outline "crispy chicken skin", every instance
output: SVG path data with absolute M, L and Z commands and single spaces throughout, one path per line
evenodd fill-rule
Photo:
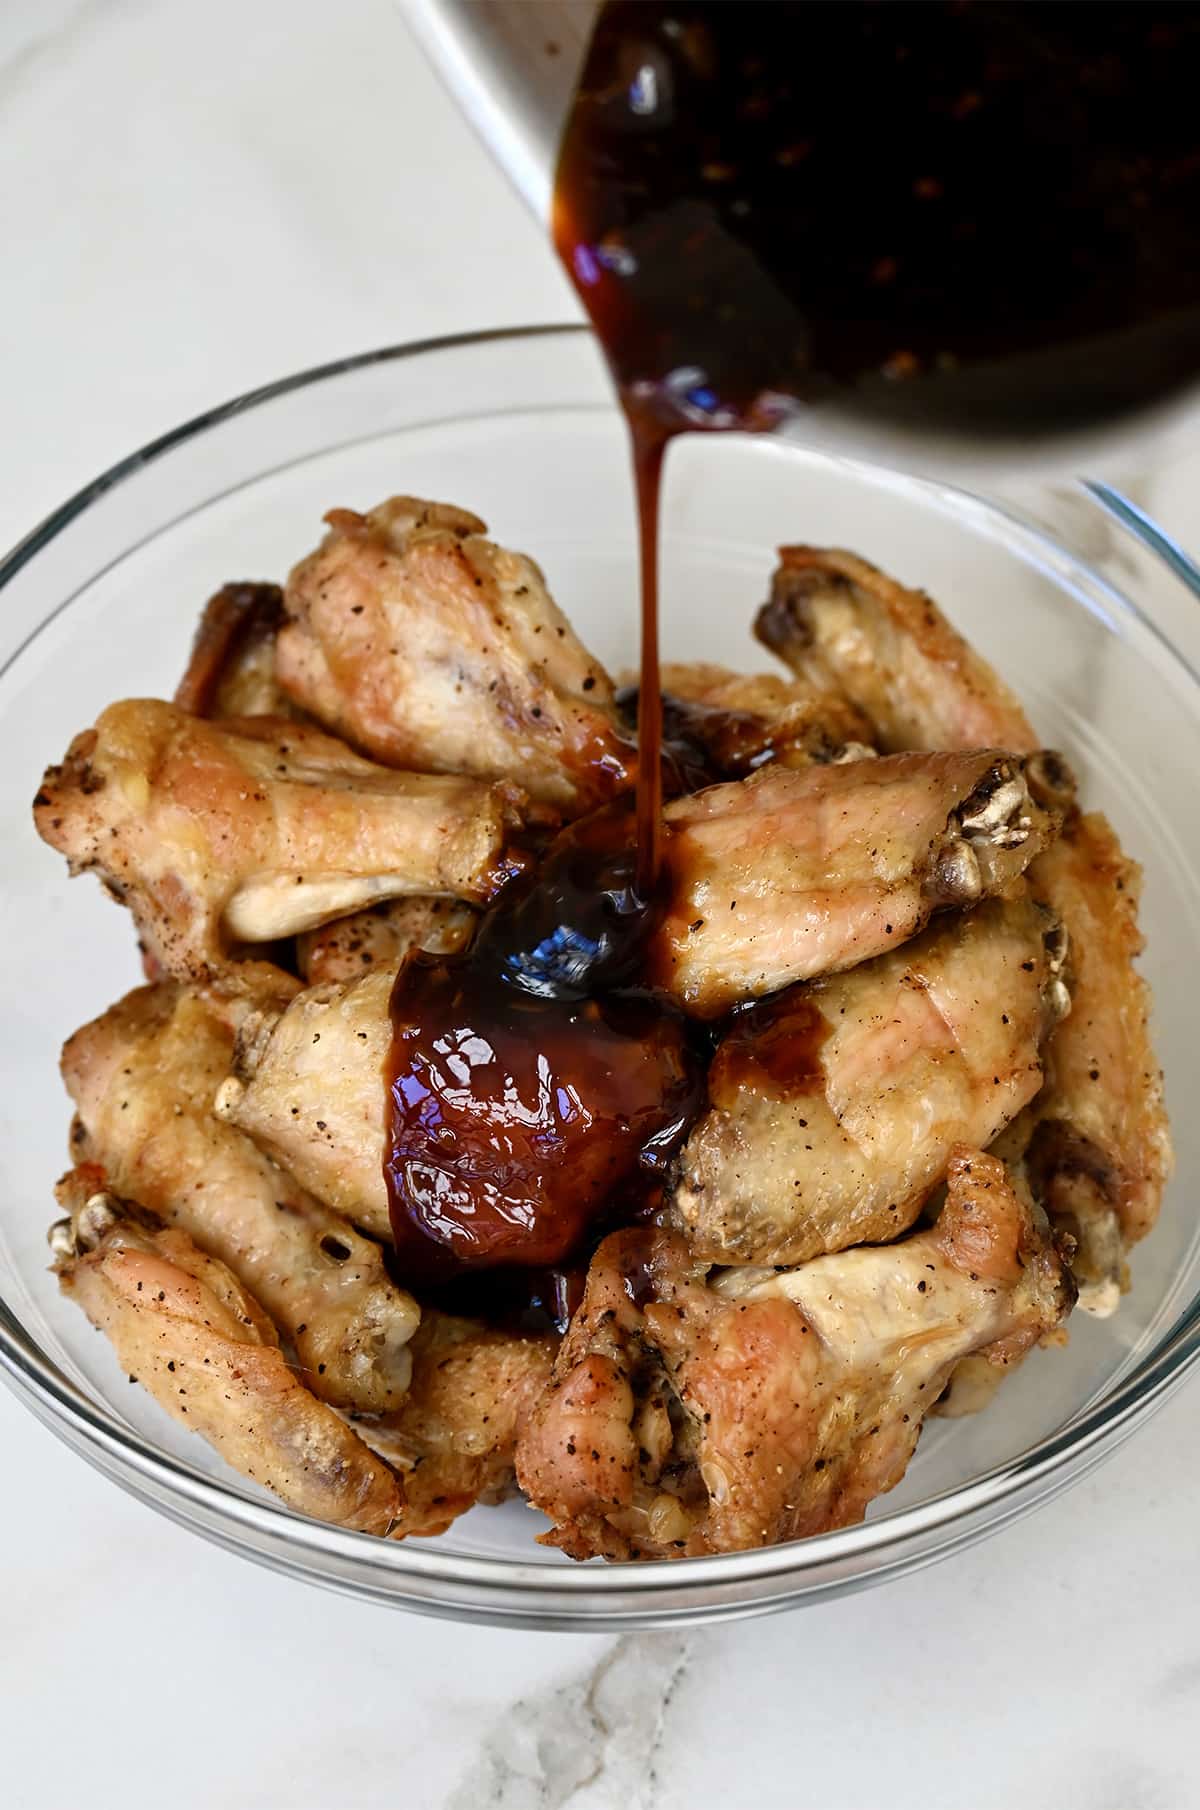
M 654 977 L 688 1012 L 713 1018 L 733 1005 L 801 980 L 854 966 L 909 938 L 938 907 L 971 904 L 1008 886 L 1057 833 L 1062 819 L 1060 804 L 1043 791 L 1039 763 L 985 750 L 972 753 L 907 754 L 793 771 L 769 766 L 743 781 L 720 785 L 673 802 L 665 810 L 664 857 L 671 902 L 657 940 Z
M 549 1381 L 557 1340 L 549 1336 L 513 1333 L 426 1307 L 413 1346 L 413 1380 L 409 1395 L 400 1413 L 359 1427 L 364 1439 L 402 1475 L 406 1499 L 390 1532 L 393 1539 L 439 1535 L 477 1502 L 497 1503 L 513 1490 L 515 1441 L 526 1417 Z
M 882 750 L 996 747 L 1031 754 L 1040 745 L 1016 698 L 924 593 L 906 588 L 856 555 L 841 550 L 792 545 L 781 549 L 770 598 L 757 617 L 755 634 L 801 678 L 817 688 L 841 689 L 868 719 Z
M 664 663 L 661 673 L 667 735 L 678 734 L 700 746 L 713 772 L 728 778 L 741 777 L 770 761 L 793 768 L 868 754 L 871 729 L 865 717 L 836 686 L 821 687 L 802 677 L 787 678 L 775 673 L 744 675 L 711 663 Z
M 720 1263 L 796 1264 L 827 1251 L 893 1238 L 908 1227 L 944 1174 L 956 1144 L 987 1145 L 1037 1092 L 1043 1080 L 1039 1052 L 1046 1032 L 1070 1006 L 1060 977 L 1063 940 L 1055 920 L 1025 897 L 1012 897 L 944 918 L 904 947 L 845 973 L 797 987 L 740 1015 L 716 1052 L 708 1077 L 709 1106 L 683 1150 L 671 1210 L 697 1257 Z
M 734 1269 L 710 1278 L 679 1236 L 640 1229 L 614 1234 L 601 1245 L 591 1267 L 585 1297 L 556 1359 L 553 1383 L 527 1423 L 517 1449 L 517 1479 L 556 1526 L 543 1540 L 577 1558 L 669 1558 L 745 1549 L 815 1534 L 859 1521 L 872 1501 L 902 1479 L 926 1415 L 963 1357 L 982 1352 L 998 1367 L 1014 1364 L 1067 1313 L 1074 1293 L 1044 1222 L 1019 1198 L 998 1160 L 960 1146 L 951 1158 L 947 1201 L 935 1226 L 888 1247 L 860 1247 L 777 1274 Z
M 162 1228 L 154 1217 L 104 1191 L 101 1168 L 83 1164 L 59 1183 L 58 1198 L 70 1217 L 53 1228 L 51 1239 L 61 1288 L 109 1338 L 124 1369 L 184 1426 L 204 1437 L 235 1470 L 274 1491 L 295 1510 L 340 1526 L 380 1534 L 388 1532 L 403 1499 L 395 1477 L 331 1408 L 308 1391 L 285 1362 L 268 1316 L 224 1265 L 201 1252 L 182 1230 Z
M 1083 816 L 1068 806 L 1063 837 L 1033 863 L 1029 877 L 1034 896 L 1044 899 L 1068 930 L 1074 1008 L 1053 1033 L 1045 1051 L 1047 1088 L 1004 1138 L 1005 1153 L 1026 1160 L 1030 1182 L 1049 1215 L 1078 1241 L 1073 1264 L 1083 1308 L 1102 1314 L 1112 1312 L 1128 1282 L 1126 1253 L 1154 1225 L 1173 1162 L 1159 1070 L 1148 1038 L 1149 992 L 1132 963 L 1143 945 L 1136 921 L 1141 872 L 1124 854 L 1111 826 L 1099 812 Z M 784 548 L 771 599 L 758 618 L 758 636 L 804 674 L 836 678 L 869 716 L 882 746 L 933 750 L 998 741 L 1023 753 L 1038 747 L 1035 732 L 996 672 L 962 640 L 930 598 L 905 589 L 849 554 Z M 1042 756 L 1041 773 L 1052 784 L 1054 762 Z
M 215 1109 L 221 1119 L 240 1128 L 322 1202 L 379 1238 L 391 1238 L 383 1159 L 388 1098 L 385 1078 L 391 1043 L 390 999 L 399 964 L 371 968 L 354 982 L 322 984 L 299 993 L 288 1010 L 267 1006 L 248 1015 L 240 1026 L 231 1073 L 216 1094 Z
M 631 749 L 619 730 L 609 677 L 583 647 L 549 594 L 537 565 L 484 539 L 485 524 L 465 510 L 409 497 L 394 497 L 365 515 L 336 509 L 326 517 L 331 529 L 319 548 L 292 571 L 285 592 L 286 623 L 276 644 L 276 670 L 283 689 L 317 719 L 374 758 L 390 765 L 518 781 L 536 800 L 571 815 L 603 802 L 630 780 Z
M 274 639 L 283 618 L 283 593 L 278 585 L 252 582 L 227 583 L 210 598 L 201 615 L 187 667 L 173 698 L 178 707 L 198 716 L 220 719 L 250 715 L 293 716 L 297 713 L 276 682 L 274 670 Z
M 414 897 L 392 900 L 325 924 L 296 938 L 296 959 L 306 985 L 352 981 L 368 968 L 384 964 L 396 964 L 415 949 L 437 954 L 452 954 L 464 949 L 471 940 L 477 919 L 475 911 L 455 900 L 435 897 Z
M 111 894 L 128 904 L 150 954 L 168 975 L 204 982 L 218 976 L 262 985 L 261 964 L 230 965 L 229 941 L 268 943 L 385 897 L 436 892 L 476 901 L 488 898 L 511 870 L 502 848 L 519 802 L 513 789 L 463 778 L 397 773 L 363 760 L 337 741 L 303 724 L 251 717 L 210 724 L 158 700 L 131 700 L 108 707 L 93 728 L 76 737 L 62 765 L 48 769 L 34 804 L 35 825 L 45 840 L 65 854 L 73 873 L 95 868 Z
M 1128 1282 L 1126 1252 L 1153 1228 L 1173 1162 L 1160 1071 L 1149 1037 L 1150 992 L 1133 965 L 1144 944 L 1136 921 L 1142 871 L 1124 854 L 1106 818 L 1096 813 L 1073 817 L 1059 843 L 1040 858 L 1030 884 L 1071 927 L 1070 964 L 1073 1010 L 1054 1034 L 1046 1050 L 1046 1086 L 1014 1130 L 1028 1134 L 1024 1155 L 1032 1187 L 1054 1221 L 1078 1242 L 1073 1266 L 1080 1289 L 1080 1305 L 1100 1314 L 1111 1312 Z
M 294 1347 L 301 1373 L 314 1393 L 339 1406 L 376 1413 L 395 1409 L 404 1398 L 413 1364 L 408 1344 L 420 1320 L 416 1302 L 388 1278 L 381 1249 L 311 1197 L 238 1130 L 214 1117 L 211 1102 L 233 1059 L 234 1033 L 215 1001 L 170 982 L 138 989 L 69 1038 L 62 1055 L 62 1075 L 79 1114 L 72 1153 L 101 1163 L 114 1190 L 131 1197 L 224 1263 L 261 1302 Z

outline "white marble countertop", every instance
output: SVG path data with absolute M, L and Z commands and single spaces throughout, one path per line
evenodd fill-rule
M 806 1805 L 818 1810 L 1052 1810 L 1166 1810 L 1200 1803 L 1200 1674 L 1197 1385 L 1191 1385 L 1093 1478 L 1036 1516 L 957 1558 L 890 1587 L 774 1620 L 674 1636 L 560 1637 L 464 1628 L 392 1615 L 279 1579 L 184 1534 L 91 1473 L 1 1389 L 3 1640 L 0 1644 L 0 1803 L 25 1810 L 64 1806 L 332 1810 L 393 1805 L 520 1810 L 697 1810 Z M 427 72 L 389 0 L 9 0 L 0 13 L 0 398 L 0 545 L 118 456 L 203 407 L 264 379 L 379 343 L 464 328 L 570 316 L 575 307 L 544 243 Z M 1162 478 L 1156 504 L 1186 523 L 1197 474 L 1194 460 Z

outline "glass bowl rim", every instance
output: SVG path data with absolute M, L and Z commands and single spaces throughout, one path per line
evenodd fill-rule
M 1200 1362 L 1200 1300 L 1198 1295 L 1124 1381 L 1065 1425 L 1019 1454 L 962 1485 L 913 1506 L 850 1527 L 770 1547 L 650 1565 L 633 1563 L 583 1567 L 446 1552 L 381 1539 L 309 1519 L 274 1502 L 257 1502 L 171 1456 L 100 1407 L 47 1357 L 0 1296 L 0 1374 L 41 1420 L 112 1476 L 142 1480 L 158 1496 L 179 1498 L 201 1512 L 205 1529 L 222 1522 L 352 1566 L 364 1561 L 374 1570 L 495 1593 L 516 1590 L 555 1599 L 671 1596 L 708 1585 L 752 1584 L 923 1548 L 927 1537 L 983 1510 L 1009 1505 L 1001 1520 L 1020 1512 L 1022 1495 L 1033 1491 L 1033 1500 L 1076 1478 L 1107 1455 Z M 433 336 L 339 358 L 263 384 L 200 413 L 116 462 L 45 517 L 0 560 L 0 591 L 86 509 L 164 455 L 232 418 L 292 393 L 365 368 L 468 347 L 550 337 L 585 339 L 591 330 L 582 323 L 547 323 Z M 955 497 L 1000 518 L 1099 585 L 1173 656 L 1196 685 L 1200 677 L 1184 654 L 1131 598 L 1013 510 L 950 485 L 918 481 L 922 487 Z M 51 618 L 47 616 L 13 649 L 0 671 L 2 677 Z M 839 452 L 823 455 L 839 463 L 857 465 Z

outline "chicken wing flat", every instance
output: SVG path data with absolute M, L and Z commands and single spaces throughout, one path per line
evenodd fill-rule
M 814 688 L 840 689 L 869 719 L 877 745 L 884 750 L 997 747 L 1024 755 L 1040 745 L 1016 698 L 925 593 L 904 587 L 855 554 L 836 549 L 792 546 L 782 548 L 770 595 L 755 624 L 759 639 Z
M 1070 1006 L 1060 975 L 1064 940 L 1054 919 L 1024 897 L 1012 897 L 943 919 L 904 947 L 845 973 L 795 988 L 739 1015 L 717 1051 L 708 1076 L 709 1109 L 695 1127 L 681 1156 L 672 1215 L 697 1256 L 717 1263 L 792 1264 L 855 1244 L 891 1239 L 908 1227 L 945 1174 L 952 1148 L 961 1143 L 985 1146 L 1034 1097 L 1043 1082 L 1039 1053 L 1045 1034 Z
M 724 778 L 739 778 L 770 762 L 792 767 L 857 757 L 870 752 L 870 727 L 865 717 L 837 687 L 820 687 L 801 677 L 788 679 L 776 674 L 743 675 L 710 663 L 664 664 L 661 671 L 666 736 L 698 746 L 710 771 Z
M 388 1532 L 403 1499 L 395 1477 L 331 1408 L 304 1388 L 283 1359 L 269 1317 L 223 1264 L 201 1252 L 181 1229 L 163 1229 L 152 1216 L 105 1191 L 99 1166 L 83 1165 L 60 1183 L 59 1200 L 70 1216 L 52 1230 L 59 1285 L 109 1338 L 124 1369 L 185 1427 L 202 1435 L 237 1471 L 274 1491 L 295 1510 L 334 1524 L 379 1534 Z
M 413 1346 L 413 1380 L 408 1398 L 398 1414 L 361 1426 L 362 1437 L 402 1475 L 405 1499 L 390 1533 L 393 1538 L 435 1536 L 477 1503 L 499 1503 L 513 1490 L 516 1439 L 531 1408 L 549 1381 L 557 1340 L 547 1336 L 513 1333 L 426 1307 Z
M 307 1194 L 242 1133 L 214 1117 L 211 1102 L 233 1059 L 234 1031 L 206 996 L 170 983 L 139 988 L 69 1039 L 63 1051 L 62 1074 L 80 1117 L 74 1152 L 101 1164 L 115 1190 L 134 1199 L 225 1264 L 260 1301 L 293 1345 L 305 1380 L 314 1393 L 339 1406 L 376 1413 L 395 1409 L 406 1395 L 412 1367 L 409 1343 L 420 1319 L 416 1302 L 389 1280 L 380 1248 Z
M 96 869 L 111 894 L 129 905 L 149 953 L 169 975 L 204 982 L 228 965 L 229 940 L 266 944 L 383 898 L 435 892 L 477 901 L 488 898 L 511 870 L 502 849 L 519 801 L 513 789 L 460 778 L 394 772 L 362 759 L 337 741 L 305 725 L 252 717 L 211 724 L 155 699 L 110 705 L 93 728 L 76 737 L 62 765 L 48 769 L 34 804 L 35 825 L 45 840 L 66 855 L 73 872 Z
M 533 1502 L 556 1523 L 544 1540 L 577 1558 L 668 1558 L 738 1550 L 804 1537 L 859 1521 L 873 1499 L 901 1481 L 925 1418 L 962 1358 L 982 1351 L 999 1368 L 1014 1363 L 1069 1312 L 1074 1293 L 1044 1221 L 1018 1197 L 998 1159 L 959 1146 L 950 1163 L 947 1201 L 935 1226 L 887 1247 L 860 1247 L 780 1273 L 732 1269 L 710 1278 L 679 1236 L 640 1229 L 614 1234 L 600 1246 L 589 1273 L 586 1294 L 556 1359 L 553 1383 L 530 1417 L 517 1449 L 517 1477 Z
M 390 964 L 394 967 L 408 954 L 419 949 L 434 954 L 454 954 L 469 945 L 477 920 L 477 912 L 457 901 L 438 897 L 416 897 L 391 900 L 321 926 L 298 937 L 295 956 L 307 985 L 351 981 L 373 966 Z
M 1071 927 L 1070 961 L 1073 1010 L 1052 1036 L 1046 1051 L 1046 1085 L 1020 1124 L 1029 1134 L 1024 1155 L 1032 1186 L 1052 1218 L 1078 1241 L 1073 1266 L 1080 1288 L 1080 1304 L 1097 1313 L 1112 1312 L 1128 1282 L 1126 1252 L 1153 1228 L 1173 1163 L 1160 1071 L 1149 1037 L 1150 992 L 1133 965 L 1144 944 L 1136 922 L 1142 872 L 1123 853 L 1107 819 L 1095 812 L 1070 821 L 1061 841 L 1040 858 L 1030 884 Z
M 317 985 L 298 994 L 287 1011 L 269 1005 L 247 1015 L 240 1027 L 230 1075 L 216 1094 L 215 1110 L 222 1120 L 243 1130 L 317 1198 L 376 1237 L 391 1239 L 391 1229 L 383 1164 L 388 1105 L 386 1078 L 392 1035 L 389 1003 L 399 964 L 371 968 L 353 983 Z
M 312 715 L 369 755 L 389 765 L 516 780 L 536 799 L 570 815 L 598 805 L 629 782 L 632 751 L 619 726 L 609 677 L 578 640 L 533 561 L 488 542 L 484 523 L 464 510 L 408 497 L 395 497 L 365 515 L 338 509 L 326 517 L 331 530 L 317 550 L 293 569 L 284 592 L 287 620 L 276 643 L 276 670 L 283 689 Z
M 283 592 L 276 584 L 237 582 L 225 585 L 207 602 L 199 623 L 185 674 L 176 690 L 174 702 L 180 708 L 200 717 L 221 718 L 261 715 L 291 717 L 297 713 L 276 682 L 274 668 L 274 642 L 283 617 Z
M 1062 805 L 1044 790 L 1040 761 L 985 751 L 904 755 L 796 770 L 768 767 L 742 781 L 717 786 L 671 803 L 665 810 L 664 859 L 670 890 L 670 905 L 658 938 L 655 979 L 694 1015 L 713 1017 L 737 1003 L 814 976 L 855 966 L 914 935 L 937 907 L 970 904 L 1004 889 L 1059 832 Z

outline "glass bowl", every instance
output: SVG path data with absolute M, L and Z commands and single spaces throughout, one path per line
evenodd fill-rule
M 1200 1172 L 1200 1116 L 1175 1112 L 1178 1171 L 1157 1230 L 1134 1257 L 1134 1287 L 1110 1321 L 1075 1316 L 1068 1350 L 1037 1352 L 978 1419 L 930 1423 L 903 1486 L 879 1502 L 864 1525 L 772 1549 L 664 1564 L 578 1567 L 533 1543 L 540 1521 L 523 1502 L 473 1511 L 438 1541 L 392 1544 L 299 1518 L 239 1479 L 123 1377 L 108 1345 L 56 1291 L 45 1245 L 53 1181 L 65 1165 L 68 1107 L 55 1070 L 63 1037 L 140 979 L 129 920 L 34 837 L 29 804 L 43 767 L 114 697 L 172 693 L 203 599 L 229 578 L 278 578 L 319 537 L 323 511 L 404 491 L 457 501 L 483 515 L 500 541 L 533 552 L 582 636 L 615 671 L 635 658 L 634 530 L 624 437 L 596 350 L 582 329 L 556 328 L 480 335 L 384 350 L 268 386 L 181 428 L 105 474 L 32 534 L 0 568 L 0 821 L 8 854 L 0 948 L 9 1048 L 0 1148 L 0 1366 L 34 1413 L 92 1464 L 165 1514 L 231 1549 L 302 1578 L 403 1608 L 500 1623 L 567 1628 L 655 1626 L 764 1612 L 882 1580 L 954 1550 L 1026 1511 L 1090 1469 L 1142 1421 L 1200 1356 L 1200 1272 L 1191 1196 Z M 1105 808 L 1145 870 L 1146 973 L 1157 991 L 1156 1036 L 1172 1093 L 1191 1069 L 1200 931 L 1200 615 L 1182 585 L 1080 491 L 1055 535 L 963 493 L 777 441 L 698 437 L 673 448 L 667 477 L 662 629 L 665 655 L 748 666 L 761 659 L 749 629 L 781 540 L 846 544 L 935 596 L 1018 688 L 1046 739 L 1077 763 L 1088 802 Z M 1063 539 L 1086 542 L 1088 564 Z

